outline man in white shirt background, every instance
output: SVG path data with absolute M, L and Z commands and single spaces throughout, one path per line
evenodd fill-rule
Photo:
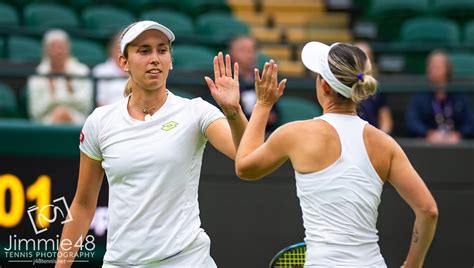
M 124 97 L 123 92 L 128 76 L 119 66 L 119 46 L 120 34 L 116 34 L 109 42 L 108 49 L 109 58 L 104 62 L 95 66 L 92 71 L 93 76 L 97 79 L 96 104 L 98 107 L 116 102 Z

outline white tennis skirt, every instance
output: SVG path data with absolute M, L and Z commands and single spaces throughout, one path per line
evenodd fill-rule
M 376 243 L 371 243 L 359 245 L 346 245 L 323 243 L 307 243 L 306 260 L 304 267 L 331 268 L 387 268 L 384 260 L 380 252 L 378 244 Z
M 176 255 L 162 261 L 156 264 L 133 266 L 134 267 L 142 267 L 146 268 L 157 267 L 162 268 L 166 267 L 173 268 L 215 268 L 217 267 L 214 261 L 210 255 L 210 244 L 211 244 L 209 236 L 202 230 L 191 244 L 182 251 Z M 104 263 L 102 268 L 114 268 L 121 267 L 119 268 L 131 267 L 129 266 L 124 266 L 120 265 L 118 266 L 108 263 Z

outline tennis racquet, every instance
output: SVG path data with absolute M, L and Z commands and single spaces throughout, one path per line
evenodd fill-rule
M 299 268 L 304 266 L 305 261 L 306 249 L 306 245 L 303 241 L 289 246 L 283 249 L 274 256 L 269 265 L 269 268 Z

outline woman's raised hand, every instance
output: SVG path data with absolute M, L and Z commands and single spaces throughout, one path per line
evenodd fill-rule
M 266 62 L 263 69 L 261 77 L 260 78 L 259 70 L 255 68 L 255 87 L 257 99 L 257 103 L 263 105 L 267 106 L 271 106 L 276 103 L 283 94 L 287 79 L 282 80 L 278 84 L 278 67 L 276 63 L 271 59 L 270 62 Z
M 211 94 L 220 107 L 224 109 L 238 107 L 240 104 L 239 72 L 239 68 L 237 63 L 234 64 L 234 72 L 232 75 L 231 60 L 229 55 L 227 54 L 224 61 L 223 53 L 219 52 L 217 56 L 215 56 L 213 61 L 214 71 L 214 81 L 210 78 L 206 76 L 205 79 L 210 90 Z

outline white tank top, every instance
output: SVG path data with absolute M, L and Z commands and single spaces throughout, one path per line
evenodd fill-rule
M 376 224 L 383 183 L 370 162 L 363 139 L 363 130 L 367 122 L 356 116 L 329 113 L 317 118 L 328 122 L 338 133 L 341 145 L 341 155 L 334 163 L 320 171 L 304 174 L 295 172 L 297 192 L 302 210 L 305 230 L 305 241 L 307 246 L 306 261 L 305 266 L 326 267 L 386 267 L 378 245 L 378 238 Z

